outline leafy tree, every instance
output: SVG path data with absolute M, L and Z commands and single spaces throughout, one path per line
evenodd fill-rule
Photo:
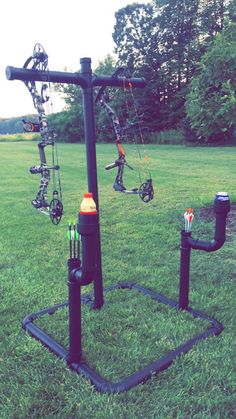
M 84 142 L 84 133 L 83 116 L 81 112 L 82 109 L 79 105 L 78 107 L 74 107 L 55 114 L 50 115 L 49 118 L 50 121 L 57 134 L 58 140 L 64 142 Z
M 22 119 L 29 119 L 33 121 L 37 121 L 38 120 L 37 115 L 29 115 L 25 116 L 16 117 L 8 118 L 0 118 L 0 134 L 13 134 L 23 132 L 23 128 Z
M 107 115 L 106 111 L 97 104 L 95 107 L 96 129 L 97 141 L 105 142 L 109 142 L 114 140 L 114 131 L 111 123 Z M 108 54 L 103 61 L 99 61 L 98 66 L 95 71 L 95 74 L 104 75 L 110 75 L 114 72 L 116 67 L 115 62 L 112 56 Z M 114 102 L 114 94 L 112 91 L 110 94 L 111 98 L 111 102 Z M 99 92 L 99 87 L 98 87 L 95 95 Z
M 50 115 L 50 120 L 57 133 L 59 141 L 70 142 L 84 142 L 84 126 L 83 115 L 82 94 L 80 86 L 69 84 L 59 84 L 55 86 L 56 90 L 61 93 L 65 101 L 66 105 L 65 110 L 59 113 Z
M 228 4 L 229 4 L 229 0 L 200 0 L 200 25 L 201 35 L 203 39 L 207 39 L 207 42 L 213 40 L 217 33 L 223 30 L 226 13 Z
M 198 47 L 196 42 L 198 37 L 199 30 L 198 25 L 198 18 L 199 0 L 172 0 L 171 2 L 168 0 L 156 0 L 156 4 L 160 7 L 160 12 L 157 20 L 161 34 L 162 54 L 162 66 L 166 68 L 167 80 L 169 84 L 168 90 L 170 95 L 174 91 L 178 90 L 189 81 L 195 66 L 196 60 L 198 58 L 197 51 Z
M 60 113 L 50 116 L 50 119 L 57 133 L 59 140 L 69 142 L 84 142 L 84 127 L 83 104 L 82 92 L 80 86 L 59 84 L 56 89 L 63 95 L 66 105 L 66 110 Z M 104 120 L 108 118 L 107 117 L 104 112 L 97 105 L 95 108 L 95 116 L 97 123 L 97 134 L 98 140 L 111 139 L 111 134 L 112 130 L 110 126 L 110 135 L 107 131 L 103 131 L 108 122 Z M 95 74 L 112 74 L 115 68 L 115 64 L 112 56 L 108 54 L 102 62 L 101 60 L 95 70 Z
M 236 24 L 231 23 L 220 33 L 216 36 L 212 47 L 205 53 L 200 62 L 198 75 L 193 78 L 190 85 L 190 90 L 187 96 L 186 105 L 186 111 L 192 127 L 200 138 L 213 142 L 221 140 L 227 141 L 236 135 L 236 122 L 235 118 L 236 108 Z
M 135 96 L 138 89 L 132 89 L 132 87 L 125 87 L 117 88 L 107 87 L 105 92 L 106 100 L 117 115 L 122 126 L 127 126 L 133 122 L 137 122 L 138 115 L 139 113 L 139 123 L 141 123 L 141 116 L 138 111 L 138 104 Z M 97 131 L 97 137 L 98 141 L 109 142 L 114 142 L 115 138 L 114 128 L 112 124 L 111 118 L 109 118 L 105 109 L 98 104 L 95 108 L 96 123 Z M 99 63 L 98 67 L 95 72 L 97 74 L 107 74 L 112 75 L 117 68 L 115 65 L 114 59 L 109 55 L 103 61 Z M 127 77 L 131 76 L 130 72 L 124 67 L 121 76 Z M 129 141 L 129 136 L 126 134 L 124 141 Z M 98 87 L 97 91 L 99 91 Z
M 184 102 L 186 87 L 195 70 L 196 62 L 199 59 L 200 51 L 198 35 L 199 33 L 198 22 L 199 0 L 172 0 L 171 2 L 166 0 L 156 0 L 156 4 L 160 11 L 158 15 L 157 22 L 159 26 L 160 42 L 162 54 L 161 63 L 161 70 L 163 91 L 163 97 L 161 98 L 162 112 L 167 128 L 175 127 L 184 116 Z
M 116 67 L 116 64 L 114 59 L 110 54 L 106 54 L 108 55 L 101 61 L 99 61 L 98 65 L 95 70 L 95 74 L 103 75 L 107 75 L 112 74 Z
M 113 39 L 116 45 L 115 50 L 118 57 L 119 64 L 127 66 L 132 72 L 143 66 L 148 64 L 152 66 L 159 63 L 158 38 L 158 30 L 157 30 L 155 10 L 151 4 L 144 5 L 146 4 L 133 3 L 119 10 L 115 13 L 116 23 L 114 28 Z
M 128 68 L 133 75 L 145 77 L 148 86 L 143 90 L 135 89 L 134 93 L 136 100 L 136 105 L 140 114 L 143 114 L 145 126 L 151 131 L 157 130 L 161 123 L 160 108 L 160 99 L 162 95 L 161 75 L 160 71 L 161 61 L 161 56 L 159 34 L 157 22 L 157 10 L 155 4 L 142 4 L 134 3 L 117 11 L 115 15 L 116 19 L 116 24 L 114 28 L 113 38 L 116 45 L 115 51 L 118 56 L 118 63 Z
M 198 36 L 199 32 L 198 22 L 199 0 L 157 0 L 148 5 L 133 4 L 119 10 L 116 14 L 116 23 L 113 35 L 119 60 L 123 64 L 136 69 L 137 73 L 145 77 L 148 85 L 143 93 L 136 93 L 144 113 L 145 123 L 150 131 L 157 131 L 167 128 L 175 127 L 184 116 L 184 102 L 186 87 L 194 72 L 201 53 Z
M 229 3 L 227 10 L 228 10 L 228 16 L 230 20 L 231 21 L 235 23 L 236 23 L 236 0 L 231 0 Z
M 149 133 L 180 126 L 185 117 L 185 101 L 189 83 L 197 72 L 197 64 L 213 42 L 216 35 L 224 29 L 226 15 L 230 21 L 236 21 L 236 0 L 153 0 L 148 4 L 133 3 L 117 11 L 115 15 L 116 19 L 113 36 L 116 47 L 115 51 L 118 57 L 118 65 L 127 67 L 131 75 L 139 77 L 145 77 L 147 84 L 146 89 L 134 89 L 133 93 L 137 109 Z M 83 126 L 82 93 L 78 86 L 65 86 L 60 87 L 66 99 L 67 111 L 60 117 L 56 117 L 61 137 L 80 142 L 84 137 Z M 108 122 L 107 114 L 97 106 L 95 111 L 98 141 L 112 141 L 114 137 L 112 126 Z M 126 119 L 127 97 L 121 89 L 109 90 L 111 104 L 115 109 L 121 119 Z M 95 72 L 99 74 L 112 74 L 116 66 L 113 58 L 109 54 L 104 60 L 100 62 Z

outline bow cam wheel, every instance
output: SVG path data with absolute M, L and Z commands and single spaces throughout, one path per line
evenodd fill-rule
M 33 68 L 35 68 L 38 70 L 44 71 L 47 69 L 48 63 L 48 56 L 40 43 L 36 43 L 34 47 L 33 54 L 33 60 L 34 64 Z
M 154 197 L 154 190 L 152 185 L 152 181 L 153 180 L 149 179 L 140 186 L 139 191 L 139 195 L 141 199 L 144 203 L 147 203 L 151 201 Z
M 56 198 L 54 198 L 50 203 L 49 209 L 49 213 L 51 221 L 54 225 L 58 225 L 60 222 L 61 218 L 63 214 L 63 206 L 60 200 Z

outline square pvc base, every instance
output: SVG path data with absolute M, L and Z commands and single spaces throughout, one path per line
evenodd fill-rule
M 183 310 L 191 314 L 192 317 L 208 321 L 210 325 L 206 330 L 190 339 L 175 349 L 136 372 L 124 378 L 118 382 L 114 383 L 102 377 L 84 361 L 77 363 L 68 363 L 69 352 L 41 329 L 33 323 L 34 321 L 47 314 L 53 314 L 59 309 L 68 306 L 68 303 L 64 303 L 55 305 L 51 307 L 29 315 L 23 320 L 22 325 L 25 330 L 33 337 L 40 341 L 43 345 L 59 357 L 65 360 L 70 368 L 77 373 L 82 375 L 91 382 L 91 383 L 98 391 L 106 393 L 114 393 L 126 391 L 146 381 L 154 375 L 168 368 L 178 356 L 189 351 L 194 345 L 212 335 L 219 335 L 223 329 L 223 325 L 216 320 L 200 312 L 196 311 L 189 307 Z M 178 303 L 166 297 L 151 290 L 134 283 L 124 282 L 108 287 L 103 291 L 111 291 L 115 289 L 126 289 L 135 290 L 149 297 L 154 300 L 166 305 L 170 306 L 174 309 L 178 309 Z M 93 302 L 91 295 L 84 295 L 81 299 L 82 303 L 90 305 L 92 308 Z

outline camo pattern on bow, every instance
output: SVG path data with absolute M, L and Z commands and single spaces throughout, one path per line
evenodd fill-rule
M 49 100 L 49 96 L 47 94 L 48 85 L 42 82 L 41 91 L 38 91 L 35 80 L 31 80 L 29 81 L 23 81 L 31 95 L 35 109 L 37 110 L 39 122 L 37 123 L 23 119 L 23 127 L 26 132 L 39 132 L 41 136 L 41 140 L 38 144 L 39 155 L 40 159 L 40 164 L 30 168 L 30 174 L 41 174 L 41 178 L 39 188 L 35 198 L 32 201 L 32 205 L 41 212 L 49 216 L 53 224 L 59 224 L 63 213 L 62 197 L 60 177 L 60 167 L 57 160 L 55 165 L 54 151 L 56 146 L 55 140 L 56 134 L 49 126 L 44 105 Z M 33 53 L 26 61 L 23 67 L 41 71 L 48 71 L 48 56 L 41 44 L 37 43 L 34 48 Z M 46 160 L 45 147 L 50 145 L 52 148 L 52 165 L 49 167 Z M 51 201 L 48 200 L 48 187 L 51 177 L 49 172 L 53 171 L 53 194 Z M 57 173 L 57 186 L 56 183 L 55 170 Z

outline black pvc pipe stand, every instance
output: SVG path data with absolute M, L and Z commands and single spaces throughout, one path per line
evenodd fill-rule
M 31 314 L 25 317 L 22 323 L 22 327 L 33 337 L 41 342 L 49 350 L 59 357 L 65 360 L 70 368 L 75 372 L 82 375 L 91 382 L 91 383 L 99 392 L 108 393 L 117 393 L 129 390 L 139 384 L 143 384 L 154 375 L 168 368 L 178 356 L 186 353 L 197 343 L 213 335 L 219 335 L 223 329 L 223 324 L 201 312 L 196 311 L 189 307 L 183 310 L 191 314 L 192 317 L 203 320 L 207 320 L 210 324 L 206 330 L 190 339 L 175 349 L 136 372 L 124 378 L 116 383 L 109 381 L 100 375 L 85 362 L 73 363 L 68 363 L 69 351 L 63 347 L 50 336 L 37 326 L 33 322 L 46 314 L 53 314 L 59 309 L 68 306 L 68 303 L 64 303 L 55 305 L 49 308 Z M 116 289 L 124 289 L 135 290 L 149 297 L 154 300 L 169 306 L 178 310 L 179 306 L 177 302 L 153 291 L 147 288 L 141 286 L 135 283 L 124 282 L 116 284 L 105 289 L 104 291 L 112 291 Z M 81 297 L 82 303 L 87 304 L 92 308 L 93 306 L 93 298 L 88 294 Z

